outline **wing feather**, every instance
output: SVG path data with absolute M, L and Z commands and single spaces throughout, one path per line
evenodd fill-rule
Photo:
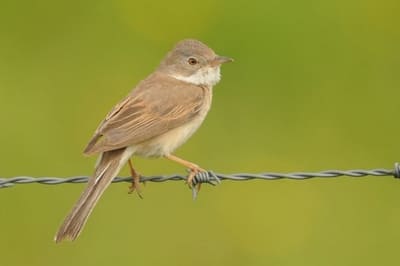
M 93 137 L 83 152 L 88 155 L 106 151 L 113 150 L 132 145 L 151 139 L 188 122 L 196 116 L 200 110 L 204 100 L 205 95 L 204 88 L 179 81 L 170 77 L 154 74 L 139 84 L 128 96 L 115 106 L 98 127 Z

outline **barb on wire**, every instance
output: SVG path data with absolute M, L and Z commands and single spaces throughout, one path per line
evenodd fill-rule
M 208 183 L 214 185 L 224 180 L 240 181 L 257 179 L 262 180 L 290 179 L 301 180 L 312 178 L 331 178 L 345 176 L 355 177 L 376 176 L 393 176 L 396 178 L 400 178 L 400 164 L 396 162 L 393 170 L 389 169 L 354 170 L 330 170 L 319 172 L 303 172 L 281 173 L 268 172 L 257 174 L 247 173 L 227 174 L 215 173 L 211 171 L 200 173 L 194 178 L 194 185 L 201 183 Z M 16 184 L 20 184 L 37 183 L 41 184 L 54 185 L 66 183 L 84 183 L 88 181 L 88 176 L 79 176 L 66 178 L 50 177 L 43 177 L 37 178 L 25 176 L 18 176 L 20 177 L 6 178 L 0 178 L 0 188 L 10 187 Z M 154 182 L 175 181 L 186 180 L 186 176 L 178 175 L 140 177 L 140 182 Z M 132 177 L 116 177 L 113 181 L 114 183 L 125 182 L 132 182 Z

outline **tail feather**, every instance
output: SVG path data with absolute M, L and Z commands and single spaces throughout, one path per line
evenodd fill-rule
M 118 150 L 108 151 L 103 153 L 96 167 L 95 173 L 90 179 L 86 188 L 70 213 L 66 218 L 56 234 L 55 239 L 57 243 L 63 240 L 74 240 L 78 237 L 95 205 L 105 190 L 109 185 L 132 154 L 129 148 L 123 148 Z

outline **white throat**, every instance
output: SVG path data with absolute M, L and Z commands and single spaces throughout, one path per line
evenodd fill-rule
M 200 69 L 194 74 L 190 76 L 173 75 L 171 76 L 175 78 L 195 85 L 204 85 L 212 87 L 213 86 L 217 84 L 220 80 L 221 76 L 220 71 L 220 67 L 205 67 L 207 68 L 202 68 Z

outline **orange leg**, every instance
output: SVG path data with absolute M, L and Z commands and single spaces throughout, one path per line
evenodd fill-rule
M 205 172 L 207 171 L 201 168 L 197 165 L 188 161 L 182 159 L 173 155 L 166 155 L 165 158 L 166 158 L 173 161 L 178 163 L 188 168 L 190 171 L 186 181 L 190 188 L 193 188 L 193 180 L 197 173 L 198 174 L 200 172 Z M 201 183 L 197 184 L 197 191 L 199 191 L 201 186 Z
M 136 172 L 136 171 L 133 167 L 131 160 L 130 158 L 128 161 L 128 163 L 130 170 L 132 178 L 132 183 L 129 189 L 128 193 L 130 194 L 134 191 L 136 190 L 137 193 L 140 198 L 143 198 L 141 194 L 140 183 L 140 174 Z

